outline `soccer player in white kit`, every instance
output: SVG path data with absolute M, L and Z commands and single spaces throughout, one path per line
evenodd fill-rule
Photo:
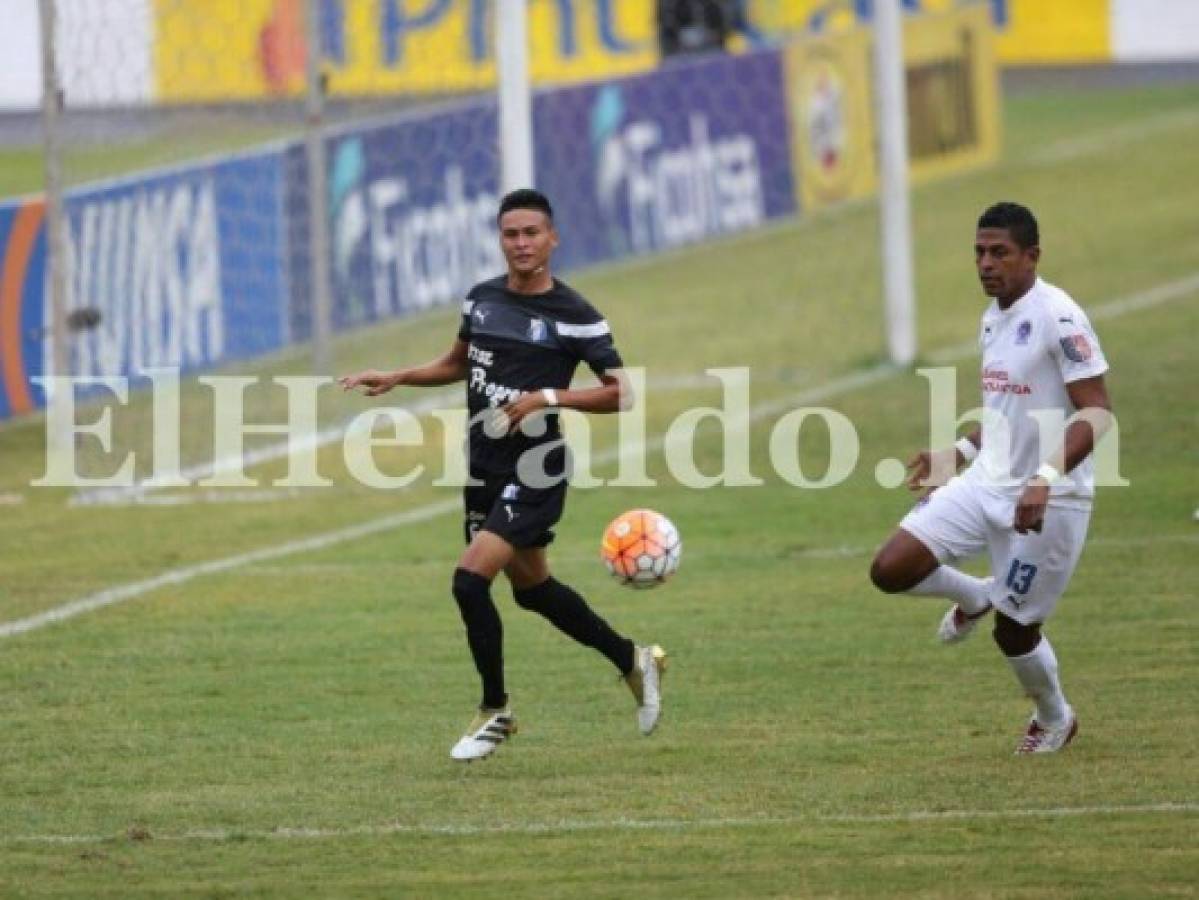
M 1085 541 L 1093 497 L 1092 447 L 1110 420 L 1111 407 L 1103 377 L 1108 367 L 1088 318 L 1068 294 L 1038 277 L 1039 237 L 1037 222 L 1029 209 L 1014 203 L 998 203 L 979 218 L 975 242 L 976 265 L 983 288 L 992 300 L 981 320 L 983 423 L 953 447 L 919 453 L 910 463 L 909 488 L 933 488 L 904 519 L 873 561 L 870 576 L 882 592 L 942 596 L 955 601 L 940 625 L 939 638 L 947 644 L 965 639 L 988 612 L 995 611 L 994 639 L 1036 707 L 1016 753 L 1053 753 L 1068 744 L 1078 731 L 1078 721 L 1061 688 L 1055 651 L 1041 630 L 1067 586 Z M 990 554 L 991 578 L 974 578 L 950 564 L 985 551 Z M 944 482 L 947 476 L 968 462 L 965 472 Z

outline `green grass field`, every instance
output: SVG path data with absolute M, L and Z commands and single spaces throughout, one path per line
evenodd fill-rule
M 1044 273 L 1095 313 L 1120 426 L 1121 471 L 1132 486 L 1101 491 L 1081 566 L 1049 629 L 1083 730 L 1066 753 L 1042 759 L 1011 756 L 1030 707 L 985 632 L 959 648 L 935 644 L 940 602 L 877 594 L 865 576 L 871 554 L 911 503 L 905 492 L 878 487 L 873 464 L 923 447 L 928 431 L 927 384 L 911 372 L 879 373 L 862 389 L 821 387 L 880 364 L 882 343 L 875 209 L 865 205 L 707 247 L 572 278 L 610 317 L 627 361 L 649 369 L 648 434 L 653 437 L 685 408 L 719 400 L 716 388 L 682 379 L 714 366 L 752 366 L 754 404 L 831 405 L 856 423 L 863 448 L 855 475 L 831 491 L 798 490 L 778 480 L 768 462 L 769 414 L 749 434 L 758 487 L 699 491 L 677 486 L 657 451 L 649 463 L 657 488 L 574 491 L 552 552 L 557 576 L 576 585 L 616 627 L 671 650 L 663 724 L 649 740 L 637 735 L 631 700 L 606 663 L 518 609 L 500 587 L 510 687 L 522 732 L 491 761 L 463 768 L 447 756 L 478 695 L 448 584 L 461 537 L 455 512 L 165 585 L 118 604 L 0 640 L 0 896 L 737 896 L 1110 897 L 1193 896 L 1199 889 L 1199 716 L 1194 602 L 1199 545 L 1194 340 L 1199 331 L 1199 289 L 1177 287 L 1199 272 L 1199 88 L 1030 96 L 1007 103 L 1005 160 L 993 169 L 922 187 L 915 193 L 921 347 L 926 359 L 974 337 L 981 306 L 969 248 L 978 211 L 998 198 L 1022 199 L 1041 217 Z M 454 499 L 424 479 L 402 492 L 369 491 L 350 480 L 336 446 L 319 457 L 334 486 L 268 502 L 71 508 L 66 491 L 27 487 L 43 465 L 41 422 L 0 426 L 0 556 L 0 621 L 19 620 L 97 592 Z M 681 527 L 686 550 L 678 579 L 648 594 L 623 590 L 606 577 L 597 558 L 600 529 L 618 511 L 642 504 L 663 510 Z M 423 359 L 449 344 L 456 313 L 447 311 L 341 338 L 338 370 Z M 380 451 L 380 461 L 397 474 L 422 461 L 436 474 L 439 448 Z M 328 391 L 321 410 L 330 423 L 367 408 L 369 402 Z M 974 358 L 959 360 L 959 408 L 977 405 Z M 814 428 L 802 444 L 804 472 L 822 472 L 825 448 Z M 716 470 L 722 448 L 705 429 L 696 454 L 701 469 Z M 147 443 L 145 397 L 116 420 L 142 429 L 129 445 Z M 249 371 L 304 372 L 300 354 Z M 1116 305 L 1166 285 L 1167 302 Z M 597 449 L 616 441 L 611 421 L 595 423 Z M 187 452 L 199 460 L 206 431 L 192 427 Z M 266 485 L 284 469 L 276 462 L 252 471 Z M 192 387 L 187 403 L 203 420 L 204 396 Z

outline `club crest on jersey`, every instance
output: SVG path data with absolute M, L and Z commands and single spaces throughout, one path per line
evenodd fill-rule
M 475 319 L 480 323 L 485 323 L 486 318 L 488 311 L 477 307 L 473 312 Z
M 1086 336 L 1081 333 L 1060 338 L 1060 343 L 1067 358 L 1074 362 L 1080 363 L 1089 360 L 1093 354 Z
M 1016 345 L 1027 345 L 1032 331 L 1032 323 L 1028 320 L 1023 320 L 1017 327 L 1015 338 Z
M 542 319 L 531 319 L 528 328 L 528 337 L 531 341 L 540 343 L 546 339 L 548 332 L 546 324 Z

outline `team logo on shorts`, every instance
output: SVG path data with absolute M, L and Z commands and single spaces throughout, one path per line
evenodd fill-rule
M 517 500 L 519 492 L 519 485 L 513 484 L 509 484 L 501 491 L 501 499 L 507 501 L 512 501 Z
M 1024 320 L 1018 325 L 1014 342 L 1018 345 L 1024 345 L 1028 343 L 1032 330 L 1032 325 L 1030 320 Z
M 1093 354 L 1086 336 L 1082 333 L 1060 338 L 1061 347 L 1067 358 L 1074 362 L 1081 363 L 1090 359 Z

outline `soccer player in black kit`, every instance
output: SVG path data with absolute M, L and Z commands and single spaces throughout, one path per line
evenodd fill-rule
M 571 638 L 602 653 L 621 673 L 636 699 L 639 730 L 647 735 L 655 729 L 661 710 L 660 683 L 667 655 L 656 645 L 638 646 L 612 629 L 573 589 L 551 577 L 546 551 L 563 510 L 567 488 L 566 455 L 555 410 L 565 408 L 591 413 L 613 413 L 632 404 L 608 323 L 584 297 L 550 274 L 550 258 L 558 242 L 549 199 L 535 190 L 522 188 L 503 197 L 497 218 L 508 274 L 475 285 L 464 300 L 458 337 L 445 355 L 423 366 L 390 371 L 371 370 L 339 379 L 345 389 L 361 387 L 368 396 L 378 396 L 397 386 L 437 386 L 465 380 L 470 421 L 468 447 L 471 484 L 464 489 L 466 548 L 453 575 L 452 590 L 465 626 L 469 648 L 482 681 L 483 697 L 477 714 L 451 752 L 453 759 L 468 761 L 488 756 L 517 729 L 504 681 L 501 620 L 491 595 L 491 584 L 502 571 L 511 585 L 517 605 L 540 614 Z M 600 380 L 598 388 L 569 389 L 578 362 L 586 362 Z

